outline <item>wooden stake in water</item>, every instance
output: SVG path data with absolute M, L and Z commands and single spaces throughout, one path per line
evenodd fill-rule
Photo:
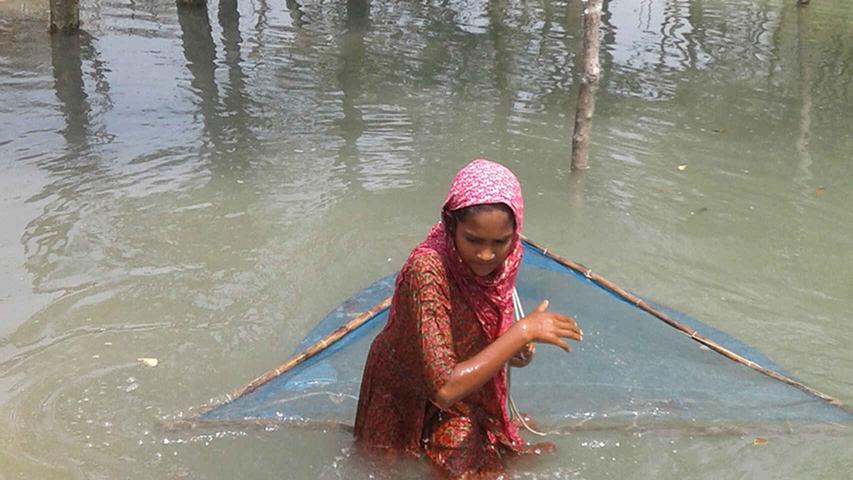
M 571 164 L 572 170 L 584 170 L 589 168 L 588 161 L 592 118 L 595 106 L 595 92 L 597 88 L 600 73 L 599 58 L 599 30 L 602 7 L 602 0 L 587 0 L 584 11 L 583 54 L 583 72 L 578 97 L 572 144 Z

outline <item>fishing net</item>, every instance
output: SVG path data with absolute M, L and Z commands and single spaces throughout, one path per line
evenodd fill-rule
M 789 381 L 785 372 L 755 350 L 722 333 L 684 315 L 654 304 L 649 307 L 680 327 L 681 331 L 605 287 L 525 242 L 524 260 L 516 284 L 525 311 L 532 311 L 542 298 L 550 299 L 552 309 L 573 315 L 584 330 L 584 341 L 574 345 L 570 355 L 551 345 L 539 345 L 533 362 L 526 368 L 512 370 L 511 394 L 520 410 L 529 413 L 544 430 L 561 431 L 577 429 L 650 428 L 724 429 L 755 426 L 792 428 L 831 424 L 853 424 L 853 413 L 794 381 Z M 239 391 L 227 402 L 206 410 L 195 418 L 199 422 L 236 421 L 256 421 L 289 424 L 352 424 L 362 371 L 370 343 L 388 319 L 386 307 L 358 327 L 307 360 L 282 373 L 273 372 L 261 381 Z M 392 294 L 394 276 L 381 279 L 340 305 L 320 322 L 296 349 L 301 352 Z M 743 358 L 775 372 L 783 381 L 729 358 L 718 351 Z M 707 341 L 700 344 L 684 332 Z

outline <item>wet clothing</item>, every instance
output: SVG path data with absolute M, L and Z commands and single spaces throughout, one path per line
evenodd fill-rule
M 522 256 L 521 233 L 523 206 L 519 181 L 507 168 L 486 160 L 474 160 L 456 174 L 443 206 L 442 215 L 471 206 L 502 203 L 511 209 L 515 226 L 509 252 L 503 263 L 487 276 L 477 276 L 458 254 L 451 233 L 441 220 L 434 225 L 423 242 L 414 248 L 397 277 L 387 324 L 371 345 L 363 375 L 354 432 L 357 444 L 371 450 L 389 453 L 425 454 L 441 472 L 449 476 L 485 476 L 503 469 L 501 454 L 521 450 L 523 441 L 508 415 L 506 375 L 503 369 L 480 388 L 446 410 L 439 409 L 431 400 L 448 379 L 457 363 L 473 357 L 507 330 L 513 322 L 512 292 Z
M 427 252 L 415 257 L 401 276 L 397 292 L 396 319 L 373 342 L 364 371 L 355 426 L 356 441 L 372 448 L 420 455 L 422 451 L 445 474 L 453 477 L 473 472 L 500 472 L 503 468 L 501 454 L 520 449 L 523 443 L 514 424 L 508 420 L 506 402 L 500 401 L 495 378 L 446 411 L 442 411 L 430 400 L 448 379 L 456 363 L 472 357 L 488 345 L 489 341 L 475 315 L 448 277 L 440 255 Z

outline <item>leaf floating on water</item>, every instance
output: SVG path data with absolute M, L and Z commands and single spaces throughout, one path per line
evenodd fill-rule
M 753 445 L 755 446 L 759 446 L 766 445 L 768 442 L 767 438 L 761 437 L 755 437 L 753 441 Z
M 685 164 L 680 164 L 682 165 L 678 165 L 677 168 L 680 171 L 685 171 L 687 169 L 687 165 Z
M 826 188 L 822 186 L 818 186 L 816 189 L 816 195 L 819 196 L 823 195 L 825 193 L 826 189 Z
M 156 358 L 150 358 L 144 357 L 142 358 L 138 358 L 137 361 L 148 367 L 156 367 L 159 363 L 158 359 Z

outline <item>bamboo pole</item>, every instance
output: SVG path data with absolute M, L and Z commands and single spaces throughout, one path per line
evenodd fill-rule
M 548 251 L 548 249 L 526 237 L 522 236 L 523 241 L 558 263 L 583 275 L 595 283 L 685 334 L 695 341 L 736 362 L 744 365 L 774 379 L 793 386 L 833 405 L 848 410 L 840 401 L 779 373 L 762 366 L 728 349 L 709 339 L 690 327 L 679 322 L 651 306 L 638 297 L 625 290 L 583 265 Z M 251 392 L 321 352 L 361 326 L 390 306 L 392 297 L 390 296 L 362 313 L 275 368 L 266 372 L 228 395 L 225 403 L 230 403 Z M 175 424 L 203 425 L 207 423 L 197 417 L 222 404 L 214 405 L 203 405 L 196 410 L 188 420 L 171 422 Z
M 77 31 L 80 25 L 79 14 L 79 0 L 49 0 L 49 7 L 50 11 L 49 20 L 49 30 L 51 33 L 62 32 L 68 33 Z
M 523 236 L 524 241 L 545 255 L 570 269 L 582 274 L 589 279 L 683 333 L 699 343 L 736 362 L 744 365 L 774 379 L 793 386 L 803 391 L 821 399 L 832 405 L 848 410 L 840 401 L 773 370 L 764 367 L 720 345 L 716 342 L 702 335 L 692 328 L 673 319 L 666 314 L 649 305 L 641 299 L 627 291 L 581 264 L 567 259 L 561 256 L 548 251 L 548 249 Z
M 266 372 L 250 382 L 232 392 L 227 398 L 226 403 L 229 403 L 251 392 L 309 359 L 335 343 L 345 336 L 358 328 L 390 306 L 392 297 L 390 296 L 368 309 L 302 351 L 287 360 L 275 368 Z M 208 405 L 203 407 L 193 415 L 198 416 L 219 405 Z
M 579 89 L 572 142 L 571 165 L 572 170 L 584 170 L 589 168 L 588 161 L 592 122 L 595 105 L 595 93 L 597 89 L 600 71 L 599 56 L 599 31 L 602 7 L 602 0 L 587 0 L 583 20 L 583 72 Z

